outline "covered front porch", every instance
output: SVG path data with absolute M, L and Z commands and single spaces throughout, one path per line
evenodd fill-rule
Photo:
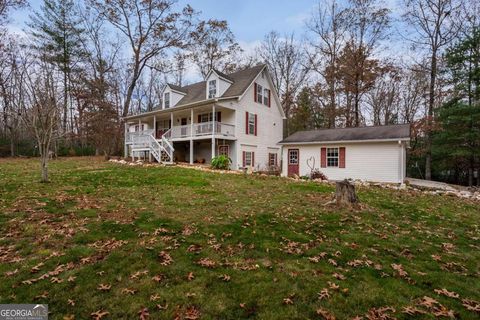
M 172 161 L 187 162 L 191 164 L 198 163 L 209 163 L 212 158 L 219 154 L 223 154 L 228 147 L 230 151 L 235 139 L 235 110 L 218 104 L 207 105 L 188 108 L 168 109 L 161 110 L 129 119 L 125 124 L 125 156 L 133 156 L 132 151 L 137 142 L 146 137 L 164 144 L 170 145 L 173 149 Z M 144 150 L 142 147 L 143 156 L 148 155 L 151 160 L 151 154 L 155 155 L 155 151 L 149 152 L 147 145 Z

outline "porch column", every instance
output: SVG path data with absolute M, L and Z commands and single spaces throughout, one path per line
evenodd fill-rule
M 125 134 L 124 141 L 124 158 L 127 158 L 128 154 L 127 138 L 128 134 L 128 125 L 126 121 L 124 124 L 124 129 L 125 131 L 124 136 Z
M 215 156 L 215 122 L 216 118 L 215 111 L 215 105 L 213 105 L 212 108 L 212 141 L 211 146 L 212 144 L 211 150 L 211 152 L 212 160 Z
M 139 127 L 139 131 L 143 131 L 141 129 L 141 121 L 139 118 L 138 123 Z
M 190 115 L 191 121 L 191 129 L 190 136 L 192 137 L 194 136 L 193 132 L 194 128 L 193 124 L 194 122 L 194 116 L 193 107 L 191 110 L 191 117 Z
M 194 146 L 193 139 L 190 139 L 190 154 L 189 163 L 192 164 L 193 164 L 193 163 L 194 149 L 193 151 Z
M 173 113 L 172 111 L 170 114 L 171 128 L 173 128 L 174 124 L 174 120 Z
M 153 122 L 153 135 L 155 139 L 157 139 L 156 134 L 156 115 L 154 115 Z

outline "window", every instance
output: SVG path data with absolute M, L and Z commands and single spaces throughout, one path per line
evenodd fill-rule
M 202 123 L 209 122 L 213 121 L 212 113 L 211 112 L 209 113 L 200 114 L 198 117 L 199 117 L 199 123 Z
M 135 125 L 135 130 L 133 131 L 138 132 L 139 130 L 139 125 Z
M 208 99 L 209 99 L 213 98 L 217 96 L 216 84 L 216 80 L 211 80 L 209 81 L 208 90 Z
M 269 166 L 272 167 L 277 166 L 277 154 L 275 153 L 269 153 Z
M 229 155 L 229 146 L 227 145 L 220 145 L 218 151 L 218 155 L 223 155 L 228 157 Z
M 256 123 L 255 119 L 256 115 L 251 113 L 248 113 L 248 130 L 247 134 L 252 134 L 254 135 L 256 131 L 255 129 Z
M 261 85 L 257 84 L 256 83 L 257 93 L 257 101 L 255 102 L 262 103 L 263 103 L 263 87 Z
M 297 165 L 298 163 L 298 150 L 289 150 L 289 157 L 288 162 L 289 160 L 289 165 Z
M 268 89 L 264 89 L 264 93 L 263 104 L 267 106 L 270 106 L 269 102 L 270 94 L 270 90 Z
M 254 152 L 247 151 L 245 152 L 244 153 L 244 166 L 246 167 L 250 166 L 254 166 Z
M 338 167 L 339 165 L 339 149 L 337 148 L 327 148 L 327 167 Z
M 168 92 L 167 91 L 164 95 L 164 109 L 166 109 L 170 107 L 170 93 Z

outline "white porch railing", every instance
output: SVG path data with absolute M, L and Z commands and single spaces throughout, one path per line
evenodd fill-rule
M 133 132 L 127 132 L 126 135 L 126 143 L 133 143 L 135 139 L 136 138 L 142 136 L 148 135 L 152 135 L 154 134 L 154 130 L 152 129 L 146 129 L 148 130 Z
M 172 127 L 169 138 L 170 139 L 184 138 L 195 137 L 213 135 L 213 134 L 218 135 L 228 136 L 232 137 L 235 136 L 235 127 L 234 125 L 217 122 L 209 121 L 211 122 L 197 123 L 193 124 L 193 133 L 192 130 L 192 126 L 190 125 L 176 126 Z

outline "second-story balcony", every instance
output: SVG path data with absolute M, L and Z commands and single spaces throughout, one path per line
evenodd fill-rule
M 169 130 L 165 134 L 165 138 L 171 140 L 180 139 L 199 138 L 212 136 L 235 137 L 235 126 L 230 124 L 219 122 L 209 121 L 211 122 L 206 122 L 189 124 L 180 126 L 174 126 Z

